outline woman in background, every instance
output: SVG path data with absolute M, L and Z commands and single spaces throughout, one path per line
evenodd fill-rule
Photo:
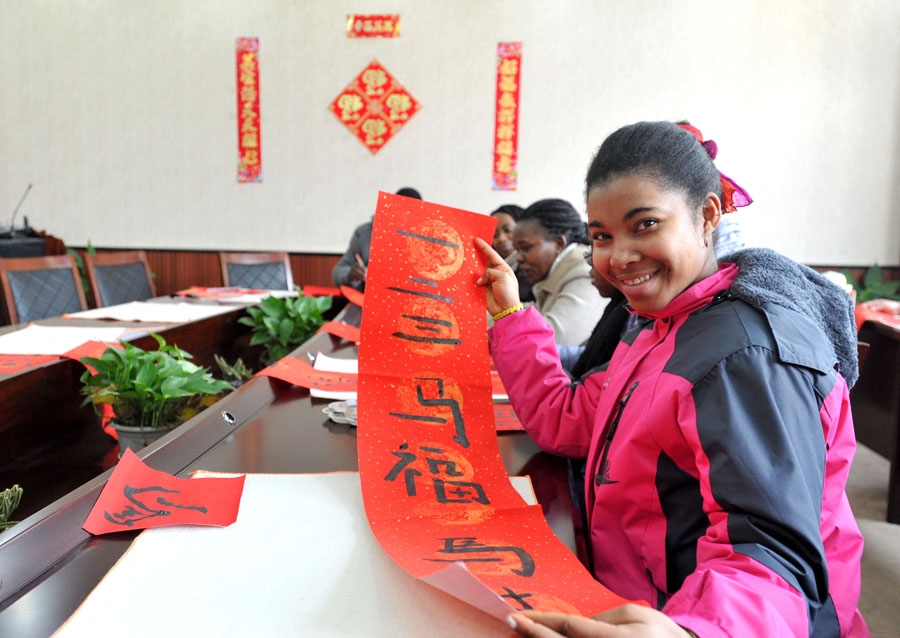
M 513 204 L 504 204 L 490 214 L 497 220 L 492 246 L 513 270 L 516 275 L 519 286 L 520 302 L 534 302 L 534 297 L 532 291 L 531 283 L 518 266 L 517 255 L 513 241 L 513 234 L 519 218 L 524 211 L 523 207 Z
M 536 202 L 527 208 L 520 217 L 513 236 L 518 266 L 532 284 L 536 308 L 553 329 L 557 343 L 563 345 L 579 345 L 587 341 L 607 301 L 600 297 L 592 284 L 590 268 L 585 262 L 583 255 L 589 244 L 585 223 L 571 204 L 563 199 L 545 199 Z

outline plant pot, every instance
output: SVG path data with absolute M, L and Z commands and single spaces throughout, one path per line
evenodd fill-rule
M 117 432 L 120 451 L 119 454 L 120 459 L 126 448 L 137 451 L 162 437 L 170 432 L 178 426 L 174 425 L 168 427 L 152 428 L 145 428 L 134 426 L 125 426 L 112 422 L 111 424 Z

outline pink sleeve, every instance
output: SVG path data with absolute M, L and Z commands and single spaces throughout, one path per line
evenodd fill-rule
M 574 458 L 587 456 L 590 444 L 593 422 L 600 395 L 600 383 L 589 377 L 586 383 L 573 383 L 560 364 L 553 331 L 535 308 L 531 307 L 498 320 L 489 331 L 492 355 L 515 412 L 527 431 L 542 449 L 555 454 Z

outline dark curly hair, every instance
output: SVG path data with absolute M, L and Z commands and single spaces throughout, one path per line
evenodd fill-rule
M 593 159 L 586 176 L 586 196 L 594 188 L 601 187 L 618 177 L 632 173 L 639 173 L 654 179 L 663 187 L 682 191 L 689 205 L 698 206 L 708 193 L 715 193 L 721 200 L 722 192 L 719 173 L 703 146 L 699 144 L 691 133 L 670 122 L 661 121 L 657 122 L 640 122 L 620 128 L 605 139 Z
M 490 213 L 491 217 L 501 213 L 509 215 L 514 221 L 518 222 L 524 210 L 522 207 L 514 204 L 504 204 L 499 207 Z
M 567 201 L 560 199 L 544 199 L 535 202 L 526 208 L 518 220 L 519 224 L 529 221 L 534 223 L 541 227 L 548 237 L 565 237 L 568 243 L 590 244 L 586 224 L 574 207 Z

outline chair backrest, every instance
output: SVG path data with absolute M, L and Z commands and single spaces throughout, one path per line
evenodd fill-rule
M 287 253 L 282 252 L 260 253 L 248 253 L 220 252 L 219 257 L 222 270 L 223 282 L 225 286 L 238 286 L 246 288 L 288 290 L 293 288 L 293 280 L 291 268 Z
M 55 255 L 51 256 L 11 259 L 0 259 L 0 277 L 8 320 L 12 324 L 45 318 L 87 309 L 84 292 L 74 259 L 69 255 Z
M 146 254 L 144 251 L 122 251 L 84 255 L 85 264 L 94 298 L 98 307 L 114 305 L 127 302 L 152 298 L 155 294 Z

